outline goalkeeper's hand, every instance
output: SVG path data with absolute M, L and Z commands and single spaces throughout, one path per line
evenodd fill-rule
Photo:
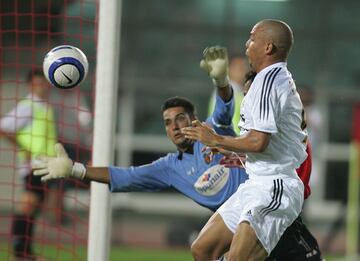
M 68 156 L 65 150 L 62 145 L 59 143 L 55 145 L 56 157 L 40 156 L 37 159 L 32 165 L 33 171 L 33 175 L 38 176 L 42 176 L 41 179 L 42 183 L 52 179 L 56 179 L 70 177 L 74 177 L 79 179 L 83 179 L 86 173 L 86 169 L 84 165 L 76 162 L 73 165 L 73 162 Z
M 225 47 L 217 46 L 213 47 L 209 47 L 204 49 L 203 54 L 203 58 L 200 63 L 200 67 L 207 72 L 212 79 L 215 86 L 221 88 L 229 86 L 228 71 L 228 64 L 229 66 L 227 50 Z

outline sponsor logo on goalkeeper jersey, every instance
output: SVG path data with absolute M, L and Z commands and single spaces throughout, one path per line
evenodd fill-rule
M 199 177 L 194 185 L 195 188 L 197 192 L 203 195 L 207 196 L 211 196 L 217 194 L 225 185 L 229 177 L 229 169 L 221 165 L 214 165 L 206 171 Z

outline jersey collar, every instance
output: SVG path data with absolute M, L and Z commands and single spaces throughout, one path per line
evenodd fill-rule
M 259 75 L 265 73 L 274 68 L 279 67 L 286 68 L 287 66 L 287 62 L 277 62 L 279 63 L 275 63 L 268 66 L 261 70 L 258 74 Z
M 178 160 L 182 160 L 183 158 L 183 153 L 192 154 L 193 156 L 194 152 L 194 143 L 190 146 L 189 146 L 185 152 L 179 151 L 178 150 L 178 154 L 177 158 Z

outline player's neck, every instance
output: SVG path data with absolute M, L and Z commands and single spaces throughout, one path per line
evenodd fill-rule
M 287 61 L 282 58 L 271 58 L 264 60 L 258 67 L 256 70 L 257 74 L 258 73 L 269 66 L 270 66 L 274 64 L 282 62 L 286 62 Z
M 182 153 L 186 153 L 193 154 L 193 147 L 194 141 L 188 140 L 186 141 L 182 144 L 177 146 L 178 151 L 180 151 Z

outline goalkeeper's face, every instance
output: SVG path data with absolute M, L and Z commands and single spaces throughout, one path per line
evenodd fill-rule
M 172 142 L 177 146 L 179 150 L 185 150 L 192 144 L 191 140 L 185 138 L 181 132 L 181 128 L 187 127 L 191 126 L 191 123 L 194 117 L 189 115 L 184 109 L 183 107 L 174 107 L 166 109 L 163 113 L 163 119 L 167 135 Z

